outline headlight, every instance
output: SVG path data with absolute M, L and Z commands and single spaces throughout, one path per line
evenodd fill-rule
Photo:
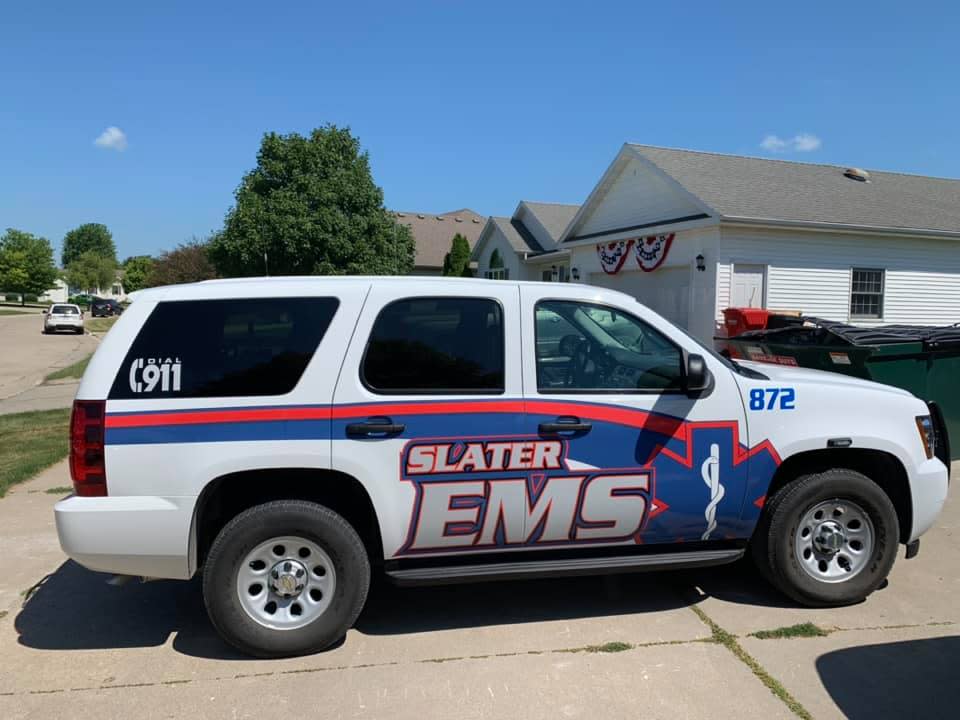
M 936 448 L 935 435 L 932 420 L 930 416 L 920 416 L 916 418 L 916 423 L 927 458 L 930 459 L 934 458 Z

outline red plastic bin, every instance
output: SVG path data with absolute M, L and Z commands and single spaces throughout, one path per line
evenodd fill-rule
M 727 332 L 727 337 L 735 337 L 747 331 L 766 329 L 771 311 L 760 308 L 728 308 L 723 311 L 725 327 Z

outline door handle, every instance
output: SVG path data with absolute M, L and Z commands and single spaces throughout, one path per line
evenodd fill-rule
M 372 418 L 366 421 L 358 423 L 351 423 L 346 426 L 346 433 L 348 437 L 353 437 L 357 438 L 366 437 L 386 437 L 402 433 L 405 429 L 405 425 L 392 422 L 390 418 Z
M 579 418 L 572 416 L 563 416 L 557 418 L 556 422 L 540 423 L 538 427 L 539 434 L 544 435 L 555 435 L 561 433 L 567 433 L 584 434 L 588 432 L 592 429 L 592 423 L 580 421 Z

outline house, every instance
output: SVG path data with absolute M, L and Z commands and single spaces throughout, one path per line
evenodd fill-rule
M 624 291 L 706 342 L 716 335 L 724 308 L 749 306 L 801 311 L 808 315 L 860 325 L 899 324 L 943 325 L 960 322 L 960 180 L 626 144 L 562 233 L 556 248 L 567 255 L 572 279 Z
M 38 296 L 38 301 L 42 303 L 64 303 L 68 301 L 69 295 L 69 290 L 67 284 L 63 279 L 58 277 L 54 282 L 54 287 L 46 291 Z
M 437 215 L 419 212 L 394 212 L 397 221 L 411 228 L 415 244 L 415 266 L 413 275 L 438 275 L 442 273 L 444 257 L 450 250 L 454 235 L 458 233 L 464 236 L 472 249 L 476 243 L 485 222 L 486 218 L 467 208 Z
M 565 281 L 569 279 L 569 262 L 570 250 L 559 246 L 560 238 L 580 207 L 575 205 L 521 201 L 511 217 L 492 217 L 488 219 L 473 250 L 472 260 L 476 262 L 478 276 L 494 279 Z

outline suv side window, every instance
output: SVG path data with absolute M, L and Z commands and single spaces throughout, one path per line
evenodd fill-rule
M 161 302 L 151 313 L 128 352 L 110 392 L 109 399 L 132 399 L 148 397 L 214 397 L 282 395 L 294 389 L 335 315 L 339 300 L 331 297 L 307 297 L 303 298 L 271 298 Z
M 618 309 L 584 302 L 551 300 L 537 303 L 535 310 L 536 356 L 538 390 L 542 393 L 601 392 L 662 392 L 679 390 L 683 387 L 682 351 L 661 333 L 647 323 Z
M 381 310 L 373 326 L 361 367 L 361 379 L 370 390 L 384 394 L 434 394 L 453 393 L 498 394 L 504 392 L 504 326 L 502 309 L 497 301 L 485 298 L 419 297 L 394 301 Z

